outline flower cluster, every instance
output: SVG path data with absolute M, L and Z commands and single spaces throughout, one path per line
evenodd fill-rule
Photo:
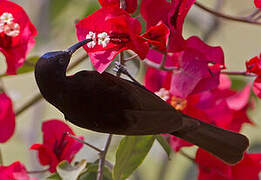
M 16 4 L 7 0 L 1 0 L 0 3 L 0 50 L 4 55 L 6 59 L 7 69 L 6 73 L 11 75 L 16 74 L 17 69 L 23 65 L 27 55 L 34 45 L 35 43 L 34 38 L 37 33 L 37 31 L 27 15 L 23 8 Z
M 95 33 L 91 31 L 86 35 L 86 39 L 92 39 L 92 41 L 88 43 L 87 42 L 87 47 L 90 48 L 94 48 L 97 42 L 97 40 L 98 38 L 98 45 L 101 45 L 104 49 L 107 46 L 110 41 L 110 38 L 106 32 L 99 33 L 97 36 L 97 39 L 96 38 L 96 33 Z
M 4 12 L 0 17 L 0 33 L 3 33 L 8 36 L 15 37 L 19 35 L 20 31 L 20 27 L 18 23 L 16 23 L 13 21 L 14 19 L 12 14 L 7 12 Z

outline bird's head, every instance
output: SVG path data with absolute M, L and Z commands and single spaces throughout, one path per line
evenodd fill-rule
M 86 39 L 75 44 L 66 50 L 64 51 L 60 51 L 48 52 L 41 56 L 37 62 L 35 70 L 36 76 L 39 72 L 41 74 L 58 72 L 59 73 L 61 72 L 65 74 L 66 73 L 66 69 L 70 61 L 72 54 L 81 47 L 91 41 L 93 40 L 91 39 Z

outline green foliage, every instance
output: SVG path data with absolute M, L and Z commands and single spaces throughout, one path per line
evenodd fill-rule
M 83 173 L 81 175 L 78 179 L 81 180 L 95 180 L 97 178 L 98 164 L 99 163 L 88 163 L 87 166 L 87 170 Z M 103 170 L 103 180 L 112 180 L 112 174 L 110 170 L 105 166 Z
M 84 160 L 83 160 L 77 164 L 78 165 L 73 166 L 69 163 L 67 162 L 69 161 L 64 161 L 60 162 L 56 169 L 57 169 L 57 171 L 60 177 L 64 180 L 77 180 L 78 176 L 79 176 L 83 169 L 85 169 L 87 162 Z
M 27 59 L 22 67 L 18 69 L 17 73 L 18 75 L 21 74 L 32 72 L 34 71 L 34 68 L 36 63 L 39 58 L 39 56 L 35 56 L 31 57 Z
M 52 174 L 51 176 L 47 177 L 47 180 L 62 180 L 60 176 L 56 173 Z
M 172 152 L 173 152 L 172 149 L 166 139 L 161 135 L 156 135 L 156 138 L 157 140 L 165 151 L 167 153 L 168 157 L 169 159 Z
M 113 171 L 113 179 L 116 180 L 123 180 L 129 177 L 134 171 L 143 161 L 150 150 L 152 146 L 155 139 L 155 138 L 154 134 L 153 136 L 127 136 L 122 139 L 116 153 L 116 162 Z

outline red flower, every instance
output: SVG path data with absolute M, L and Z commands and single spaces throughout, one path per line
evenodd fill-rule
M 196 157 L 196 161 L 198 164 L 199 171 L 198 180 L 210 180 L 208 179 L 215 180 L 258 180 L 259 178 L 259 173 L 261 170 L 261 162 L 260 164 L 261 157 L 261 153 L 255 154 L 245 154 L 243 158 L 238 164 L 234 165 L 231 166 L 226 164 L 209 153 L 201 149 L 200 148 L 197 152 Z
M 254 0 L 254 5 L 255 3 L 256 8 L 261 8 L 261 0 Z
M 156 25 L 159 21 L 163 21 L 163 23 L 167 25 L 170 29 L 169 50 L 170 52 L 174 52 L 182 50 L 184 48 L 185 42 L 182 36 L 182 30 L 184 22 L 184 20 L 189 10 L 196 0 L 172 0 L 171 3 L 166 1 L 167 0 L 143 0 L 141 4 L 141 14 L 145 20 L 147 24 L 147 28 L 149 28 L 154 25 Z
M 161 21 L 156 25 L 151 27 L 141 36 L 144 38 L 152 45 L 156 47 L 159 51 L 164 52 L 166 52 L 166 45 L 168 38 L 169 34 L 169 30 L 167 26 Z
M 168 14 L 171 8 L 171 3 L 166 0 L 156 0 L 158 1 L 152 0 L 142 0 L 140 10 L 140 12 L 142 16 L 145 20 L 146 21 L 147 29 L 161 21 L 168 26 L 169 26 L 168 21 Z
M 211 123 L 219 127 L 227 129 L 238 132 L 240 131 L 244 123 L 248 123 L 253 124 L 248 117 L 247 110 L 252 106 L 249 102 L 250 94 L 250 83 L 241 91 L 237 91 L 230 89 L 231 82 L 227 76 L 222 75 L 220 80 L 220 84 L 219 88 L 209 91 L 203 92 L 197 95 L 195 95 L 196 97 L 192 103 L 195 105 L 189 106 L 183 111 L 186 113 L 206 122 Z M 193 96 L 188 101 L 188 105 L 189 103 Z M 199 100 L 196 103 L 195 100 Z
M 37 32 L 23 8 L 16 4 L 7 0 L 1 0 L 0 3 L 0 51 L 5 55 L 7 64 L 7 74 L 16 74 L 17 69 L 22 66 L 28 53 L 34 45 L 35 42 L 33 38 L 36 36 Z
M 11 99 L 4 93 L 0 93 L 0 143 L 4 143 L 5 142 L 13 135 L 15 128 L 15 115 L 13 111 L 13 108 Z
M 125 11 L 115 6 L 110 7 L 104 7 L 96 11 L 96 12 L 80 21 L 76 26 L 78 39 L 82 40 L 86 39 L 86 36 L 94 39 L 94 41 L 89 44 L 85 45 L 84 48 L 87 51 L 94 66 L 99 73 L 103 72 L 118 53 L 126 49 L 130 49 L 137 53 L 142 60 L 146 57 L 149 47 L 147 41 L 139 35 L 141 30 L 141 26 L 138 20 L 129 16 L 129 14 Z M 98 40 L 98 44 L 96 44 L 96 34 L 99 38 L 99 35 L 103 37 Z
M 3 180 L 38 180 L 35 178 L 30 178 L 26 171 L 26 170 L 25 166 L 18 161 L 8 166 L 0 166 L 0 179 Z
M 178 66 L 180 70 L 173 73 L 170 92 L 175 96 L 185 98 L 189 95 L 201 92 L 206 90 L 213 89 L 217 87 L 219 83 L 219 78 L 220 70 L 224 68 L 224 53 L 220 47 L 213 47 L 209 46 L 196 37 L 194 36 L 186 40 L 186 45 L 184 51 L 176 53 L 176 55 L 172 56 L 173 61 L 175 61 Z
M 66 135 L 66 131 L 73 135 L 75 135 L 71 128 L 67 125 L 61 121 L 57 120 L 50 120 L 48 121 L 47 121 L 42 124 L 43 140 L 43 144 L 35 144 L 31 146 L 31 149 L 39 151 L 38 152 L 38 156 L 39 160 L 42 165 L 50 165 L 49 170 L 50 172 L 54 172 L 56 171 L 56 167 L 61 161 L 66 160 L 69 162 L 71 162 L 77 152 L 82 148 L 83 144 L 76 140 Z M 78 137 L 82 139 L 84 138 L 82 137 Z
M 260 57 L 261 59 L 261 53 L 258 58 L 258 56 L 252 58 L 248 61 L 246 63 L 247 72 L 256 74 L 256 75 L 260 76 L 261 74 L 261 61 Z
M 125 0 L 125 4 L 126 2 L 125 6 L 126 6 L 124 10 L 128 12 L 128 13 L 132 13 L 135 12 L 136 8 L 137 10 L 137 0 Z M 102 7 L 111 7 L 113 6 L 120 7 L 120 0 L 99 0 L 100 3 Z
M 260 99 L 261 97 L 261 53 L 258 58 L 258 56 L 252 58 L 248 61 L 246 63 L 247 72 L 256 74 L 257 76 L 253 84 L 253 91 Z

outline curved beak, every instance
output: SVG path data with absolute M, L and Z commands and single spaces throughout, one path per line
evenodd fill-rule
M 71 55 L 77 50 L 84 45 L 94 40 L 90 39 L 86 39 L 84 40 L 79 42 L 75 44 L 66 50 L 66 52 L 67 52 Z

